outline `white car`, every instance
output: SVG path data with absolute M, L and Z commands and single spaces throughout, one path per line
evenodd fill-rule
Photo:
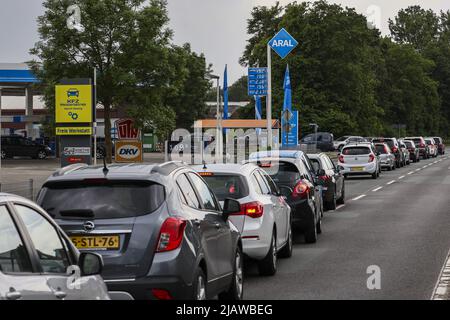
M 424 138 L 431 157 L 437 157 L 438 155 L 438 148 L 436 143 L 434 139 L 435 138 L 430 137 L 426 137 Z
M 336 150 L 340 151 L 342 148 L 344 146 L 350 143 L 355 143 L 366 142 L 366 140 L 364 137 L 358 136 L 343 136 L 333 141 L 333 145 L 335 149 Z
M 281 257 L 291 257 L 293 245 L 291 223 L 291 209 L 273 181 L 264 171 L 254 164 L 213 164 L 194 166 L 192 167 L 203 177 L 222 204 L 225 199 L 231 198 L 241 202 L 241 214 L 229 216 L 230 221 L 242 232 L 243 251 L 247 256 L 258 261 L 258 267 L 260 275 L 275 275 L 277 268 L 277 254 Z
M 373 179 L 377 179 L 381 171 L 381 167 L 380 163 L 379 154 L 376 150 L 373 144 L 366 142 L 367 143 L 350 144 L 343 147 L 341 152 L 338 158 L 338 169 L 342 172 L 346 178 L 350 175 L 371 175 Z

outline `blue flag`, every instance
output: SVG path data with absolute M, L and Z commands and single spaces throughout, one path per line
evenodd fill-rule
M 262 109 L 261 100 L 260 96 L 255 96 L 255 119 L 257 120 L 261 120 L 262 118 Z
M 289 72 L 289 66 L 287 65 L 284 82 L 283 88 L 284 90 L 284 96 L 283 111 L 286 110 L 292 111 L 292 101 L 291 84 Z
M 223 91 L 224 105 L 224 112 L 223 119 L 228 119 L 228 92 L 227 69 L 227 65 L 225 66 L 224 77 Z

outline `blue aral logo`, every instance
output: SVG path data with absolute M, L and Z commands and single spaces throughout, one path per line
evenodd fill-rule
M 269 42 L 270 47 L 283 59 L 298 45 L 298 43 L 283 27 Z

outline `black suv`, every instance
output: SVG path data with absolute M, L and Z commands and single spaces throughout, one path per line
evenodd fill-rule
M 30 157 L 34 159 L 39 159 L 44 160 L 50 153 L 51 155 L 51 150 L 48 146 L 34 142 L 29 139 L 25 138 L 21 136 L 1 136 L 1 159 L 11 158 L 16 157 Z
M 102 275 L 114 300 L 118 293 L 125 293 L 134 299 L 145 300 L 191 299 L 202 300 L 217 296 L 221 299 L 243 299 L 243 265 L 242 244 L 239 232 L 227 217 L 240 212 L 240 204 L 236 200 L 226 199 L 222 208 L 216 197 L 201 176 L 192 169 L 178 162 L 169 162 L 161 165 L 143 164 L 111 165 L 107 168 L 78 164 L 66 167 L 53 174 L 45 183 L 39 194 L 37 201 L 56 221 L 69 236 L 79 250 L 100 253 L 105 263 Z

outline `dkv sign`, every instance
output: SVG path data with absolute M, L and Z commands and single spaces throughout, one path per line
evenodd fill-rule
M 143 146 L 141 141 L 131 140 L 120 140 L 116 142 L 116 162 L 143 162 L 143 154 L 142 152 Z

